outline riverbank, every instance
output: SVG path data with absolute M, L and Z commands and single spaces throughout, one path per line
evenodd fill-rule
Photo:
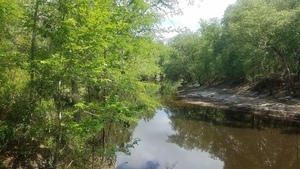
M 178 97 L 180 101 L 186 103 L 191 104 L 195 104 L 203 106 L 213 107 L 235 111 L 248 112 L 268 117 L 285 119 L 295 121 L 300 121 L 300 99 L 291 97 L 286 95 L 280 94 L 274 96 L 270 96 L 269 93 L 259 93 L 251 90 L 251 86 L 243 86 L 232 88 L 226 86 L 207 86 L 203 87 L 194 87 L 185 89 L 178 92 Z

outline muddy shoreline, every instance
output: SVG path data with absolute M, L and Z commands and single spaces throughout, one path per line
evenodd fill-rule
M 267 117 L 273 118 L 277 118 L 300 122 L 300 99 L 285 95 L 269 96 L 268 93 L 259 93 L 252 91 L 250 86 L 244 86 L 232 88 L 225 86 L 215 86 L 211 87 L 204 86 L 206 87 L 194 87 L 185 89 L 178 92 L 178 97 L 179 101 L 185 103 L 190 104 L 194 104 L 203 106 L 212 107 L 229 110 L 236 111 L 251 113 Z

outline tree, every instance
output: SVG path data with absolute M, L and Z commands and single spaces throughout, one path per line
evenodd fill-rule
M 235 41 L 245 46 L 253 48 L 255 51 L 262 50 L 258 52 L 261 53 L 259 61 L 260 59 L 261 63 L 264 59 L 272 59 L 266 62 L 266 67 L 271 67 L 271 69 L 268 68 L 268 72 L 271 74 L 274 72 L 279 73 L 279 71 L 283 71 L 287 82 L 289 91 L 293 93 L 293 81 L 292 77 L 293 71 L 292 64 L 295 60 L 291 58 L 294 58 L 291 50 L 287 48 L 288 44 L 284 41 L 290 38 L 286 36 L 287 28 L 286 26 L 291 22 L 292 10 L 290 9 L 277 9 L 273 3 L 261 0 L 255 1 L 239 1 L 236 5 L 231 7 L 226 13 L 224 19 L 227 30 L 231 33 Z M 252 60 L 256 60 L 254 57 Z M 274 65 L 271 63 L 274 62 Z
M 36 0 L 17 2 L 10 4 L 5 2 L 2 6 L 13 7 L 13 5 L 22 9 L 20 19 L 13 22 L 5 12 L 0 14 L 4 24 L 17 22 L 19 27 L 12 25 L 13 30 L 17 30 L 17 34 L 3 39 L 9 44 L 14 41 L 13 46 L 21 60 L 17 61 L 0 58 L 13 65 L 19 64 L 17 75 L 23 78 L 18 77 L 18 88 L 9 105 L 4 102 L 7 96 L 5 92 L 13 90 L 10 86 L 1 87 L 1 111 L 6 112 L 0 122 L 4 124 L 2 130 L 12 135 L 7 134 L 1 142 L 5 143 L 1 151 L 9 151 L 9 147 L 17 147 L 20 158 L 24 154 L 38 154 L 41 149 L 32 149 L 43 145 L 43 151 L 48 151 L 47 156 L 43 156 L 46 167 L 57 167 L 61 165 L 67 165 L 62 167 L 82 168 L 82 163 L 88 161 L 86 165 L 94 168 L 95 162 L 99 164 L 112 157 L 117 149 L 124 143 L 109 143 L 113 136 L 112 131 L 113 126 L 127 127 L 149 111 L 160 105 L 153 98 L 160 87 L 154 83 L 153 77 L 160 72 L 157 64 L 162 44 L 155 42 L 152 31 L 158 21 L 159 17 L 152 4 L 142 0 L 126 1 L 118 1 L 54 0 L 50 1 Z M 9 75 L 4 68 L 0 73 L 2 81 L 9 84 L 5 77 Z M 1 43 L 4 32 L 5 27 L 0 27 Z M 1 54 L 6 55 L 11 51 L 7 47 Z M 27 164 L 35 157 L 25 157 Z M 18 167 L 17 160 L 13 166 Z M 97 144 L 97 140 L 101 140 L 101 144 Z M 158 1 L 155 5 L 162 5 Z M 9 141 L 13 145 L 6 145 Z M 115 129 L 121 133 L 121 129 Z M 21 145 L 32 145 L 26 147 Z
M 194 66 L 191 65 L 196 62 L 193 62 L 193 59 L 196 59 L 197 51 L 197 44 L 199 37 L 200 36 L 196 33 L 190 32 L 188 31 L 184 33 L 177 36 L 172 39 L 169 45 L 171 46 L 172 50 L 169 57 L 168 57 L 164 66 L 164 71 L 166 75 L 166 78 L 175 81 L 181 80 L 186 84 L 195 82 L 197 78 L 196 75 L 196 71 L 194 70 Z

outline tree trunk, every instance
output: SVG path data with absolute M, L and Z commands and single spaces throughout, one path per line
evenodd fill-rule
M 36 42 L 37 28 L 38 12 L 40 3 L 39 0 L 36 0 L 36 2 L 34 8 L 32 19 L 33 19 L 33 24 L 31 28 L 31 43 L 29 57 L 29 61 L 28 59 L 29 65 L 30 84 L 29 89 L 29 103 L 28 112 L 29 112 L 25 118 L 27 119 L 25 121 L 29 123 L 27 124 L 31 125 L 32 122 L 31 121 L 34 109 L 34 104 L 35 100 L 34 95 L 34 89 L 33 84 L 35 73 L 35 67 L 34 63 L 36 50 Z
M 36 40 L 37 28 L 38 12 L 39 4 L 39 0 L 37 0 L 34 8 L 33 19 L 32 31 L 31 38 L 31 42 L 30 55 L 29 62 L 30 66 L 29 68 L 30 70 L 29 69 L 30 78 L 30 82 L 33 82 L 34 78 L 34 63 L 36 47 Z
M 298 52 L 298 58 L 297 71 L 297 80 L 300 80 L 300 52 Z
M 291 72 L 288 64 L 284 55 L 282 51 L 275 46 L 272 46 L 272 48 L 274 51 L 280 58 L 283 62 L 286 73 L 286 76 L 288 91 L 290 94 L 293 93 L 294 93 L 294 84 L 293 80 L 291 76 Z

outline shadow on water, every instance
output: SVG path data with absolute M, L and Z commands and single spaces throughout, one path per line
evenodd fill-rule
M 262 169 L 266 169 L 270 168 L 275 169 L 289 168 L 296 169 L 300 169 L 300 142 L 299 133 L 300 135 L 299 123 L 276 119 L 267 119 L 248 113 L 235 112 L 192 105 L 171 105 L 167 113 L 171 120 L 171 124 L 174 134 L 168 135 L 168 142 L 176 144 L 182 148 L 189 150 L 198 150 L 207 152 L 211 154 L 213 158 L 221 159 L 224 163 L 224 169 L 251 169 L 255 168 Z
M 168 104 L 168 109 L 158 109 L 155 116 L 153 118 L 143 118 L 135 129 L 131 138 L 140 138 L 140 142 L 137 145 L 130 149 L 131 155 L 127 156 L 123 154 L 119 154 L 117 158 L 118 169 L 180 169 L 184 168 L 219 169 L 300 169 L 300 128 L 299 123 L 277 119 L 266 118 L 249 113 L 224 110 L 187 104 Z M 171 165 L 165 165 L 169 161 Z
M 300 132 L 299 128 L 300 124 L 299 122 L 289 121 L 284 119 L 268 118 L 248 112 L 241 112 L 235 111 L 225 110 L 209 107 L 205 107 L 196 105 L 188 104 L 184 104 L 182 105 L 169 105 L 169 110 L 165 110 L 168 115 L 170 119 L 182 119 L 192 121 L 201 121 L 208 122 L 215 125 L 238 128 L 243 128 L 264 129 L 269 128 L 278 129 L 285 134 L 299 134 Z

